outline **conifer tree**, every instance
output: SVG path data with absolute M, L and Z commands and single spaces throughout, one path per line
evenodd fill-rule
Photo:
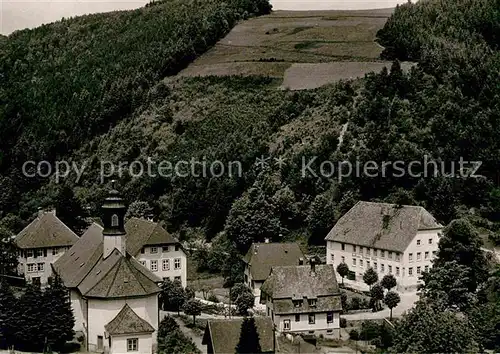
M 27 351 L 42 351 L 45 343 L 45 323 L 47 319 L 43 296 L 39 286 L 32 284 L 28 284 L 25 292 L 19 300 L 18 302 L 17 311 L 16 331 L 14 338 L 16 345 L 16 349 Z
M 74 334 L 73 328 L 75 321 L 70 302 L 69 295 L 60 278 L 57 275 L 50 286 L 45 291 L 43 295 L 44 304 L 44 308 L 46 311 L 46 316 L 44 322 L 44 332 L 47 344 L 51 350 L 59 350 L 65 343 L 73 338 Z
M 16 300 L 10 287 L 7 282 L 0 278 L 0 348 L 7 348 L 15 343 L 14 339 L 14 335 L 16 330 L 15 325 L 17 321 L 16 316 Z
M 261 353 L 260 341 L 254 317 L 250 316 L 244 318 L 241 328 L 240 338 L 235 350 L 237 354 L 242 353 Z

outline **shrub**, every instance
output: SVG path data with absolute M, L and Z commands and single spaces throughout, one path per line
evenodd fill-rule
M 359 340 L 359 334 L 357 330 L 356 329 L 352 329 L 349 333 L 349 338 L 352 340 Z
M 346 318 L 341 317 L 340 320 L 340 327 L 342 328 L 346 328 L 347 326 L 347 322 Z
M 212 292 L 210 292 L 207 298 L 207 300 L 215 303 L 219 303 L 220 302 L 216 295 Z

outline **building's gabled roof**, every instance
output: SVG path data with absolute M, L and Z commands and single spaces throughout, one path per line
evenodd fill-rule
M 64 254 L 52 265 L 54 270 L 62 279 L 67 288 L 77 288 L 83 296 L 101 298 L 113 298 L 143 296 L 157 293 L 161 291 L 157 284 L 162 281 L 128 254 L 124 257 L 116 248 L 107 258 L 103 258 L 103 227 L 93 223 L 76 244 Z
M 341 217 L 326 237 L 325 240 L 345 243 L 374 248 L 393 251 L 404 252 L 407 247 L 414 238 L 419 230 L 437 229 L 442 227 L 430 213 L 422 207 L 418 206 L 402 206 L 394 204 L 366 202 L 360 201 Z
M 125 230 L 127 234 L 127 251 L 133 256 L 137 255 L 143 246 L 148 245 L 177 244 L 178 240 L 171 235 L 159 224 L 145 219 L 133 217 L 128 220 L 125 225 Z
M 35 248 L 56 247 L 71 246 L 78 241 L 79 237 L 70 229 L 52 212 L 39 212 L 38 216 L 15 237 L 14 242 L 19 248 L 26 249 Z
M 298 266 L 273 267 L 270 275 L 261 287 L 261 293 L 272 298 L 274 313 L 279 314 L 313 312 L 338 311 L 342 310 L 340 292 L 333 265 L 321 265 L 317 264 L 314 268 L 314 273 L 310 265 Z M 302 300 L 301 307 L 297 308 L 294 305 L 293 300 Z M 315 306 L 309 306 L 307 299 L 312 299 L 316 300 Z M 265 296 L 261 295 L 261 299 Z
M 297 243 L 253 243 L 243 260 L 250 266 L 250 272 L 254 281 L 263 281 L 268 277 L 272 267 L 277 266 L 285 266 L 298 265 L 300 258 L 306 259 L 305 258 Z
M 151 333 L 155 331 L 151 324 L 137 315 L 128 304 L 125 304 L 121 311 L 117 314 L 115 318 L 105 325 L 105 331 L 111 335 L 133 334 L 140 333 Z
M 241 330 L 243 319 L 217 319 L 217 320 L 208 320 L 203 339 L 202 344 L 207 345 L 211 340 L 214 354 L 221 354 L 234 353 L 240 338 Z M 259 340 L 262 352 L 274 352 L 274 340 L 273 323 L 271 318 L 266 316 L 267 317 L 254 317 L 259 337 Z

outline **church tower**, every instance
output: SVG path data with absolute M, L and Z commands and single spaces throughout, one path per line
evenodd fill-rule
M 115 248 L 120 251 L 122 255 L 126 256 L 126 233 L 124 227 L 124 219 L 127 208 L 124 201 L 121 197 L 119 193 L 114 187 L 116 181 L 112 181 L 112 188 L 102 207 L 102 216 L 101 218 L 104 226 L 103 235 L 103 257 L 106 258 L 112 253 Z

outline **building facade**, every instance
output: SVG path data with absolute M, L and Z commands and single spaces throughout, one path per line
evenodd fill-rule
M 162 280 L 146 268 L 127 252 L 127 234 L 125 230 L 124 219 L 126 206 L 116 190 L 112 190 L 102 208 L 102 219 L 103 227 L 94 222 L 75 245 L 55 262 L 52 266 L 70 292 L 71 305 L 75 316 L 75 332 L 82 334 L 85 339 L 85 346 L 90 352 L 101 351 L 112 353 L 124 353 L 123 348 L 133 352 L 150 353 L 154 350 L 159 320 L 158 301 L 159 285 Z
M 51 264 L 61 257 L 65 252 L 79 240 L 79 237 L 58 218 L 57 218 L 55 209 L 50 211 L 39 211 L 38 216 L 15 237 L 14 242 L 18 248 L 18 274 L 23 275 L 26 281 L 44 286 L 49 282 L 53 274 Z
M 243 259 L 245 264 L 244 275 L 244 282 L 253 290 L 255 298 L 255 304 L 260 306 L 260 288 L 269 275 L 273 266 L 282 266 L 299 265 L 304 264 L 305 257 L 297 243 L 267 243 L 253 243 Z
M 171 235 L 159 224 L 145 219 L 135 218 L 131 218 L 126 222 L 125 227 L 127 234 L 127 246 L 128 252 L 153 273 L 162 279 L 179 280 L 184 288 L 187 284 L 187 259 L 186 254 L 178 240 Z
M 443 226 L 436 221 L 434 217 L 423 208 L 418 206 L 399 206 L 394 204 L 363 202 L 359 202 L 343 216 L 342 216 L 326 237 L 327 247 L 327 263 L 336 267 L 341 263 L 347 264 L 352 274 L 344 280 L 359 288 L 368 289 L 367 285 L 363 283 L 363 275 L 368 268 L 373 268 L 378 274 L 380 279 L 387 274 L 394 275 L 398 283 L 397 287 L 399 291 L 414 291 L 420 282 L 419 278 L 422 272 L 429 270 L 432 265 L 432 261 L 436 254 Z
M 341 296 L 333 266 L 316 264 L 317 260 L 312 259 L 309 265 L 277 267 L 273 267 L 270 275 L 261 288 L 261 303 L 265 303 L 267 315 L 272 318 L 277 330 L 282 333 L 300 333 L 329 336 L 336 338 L 340 338 L 340 314 L 342 310 Z

